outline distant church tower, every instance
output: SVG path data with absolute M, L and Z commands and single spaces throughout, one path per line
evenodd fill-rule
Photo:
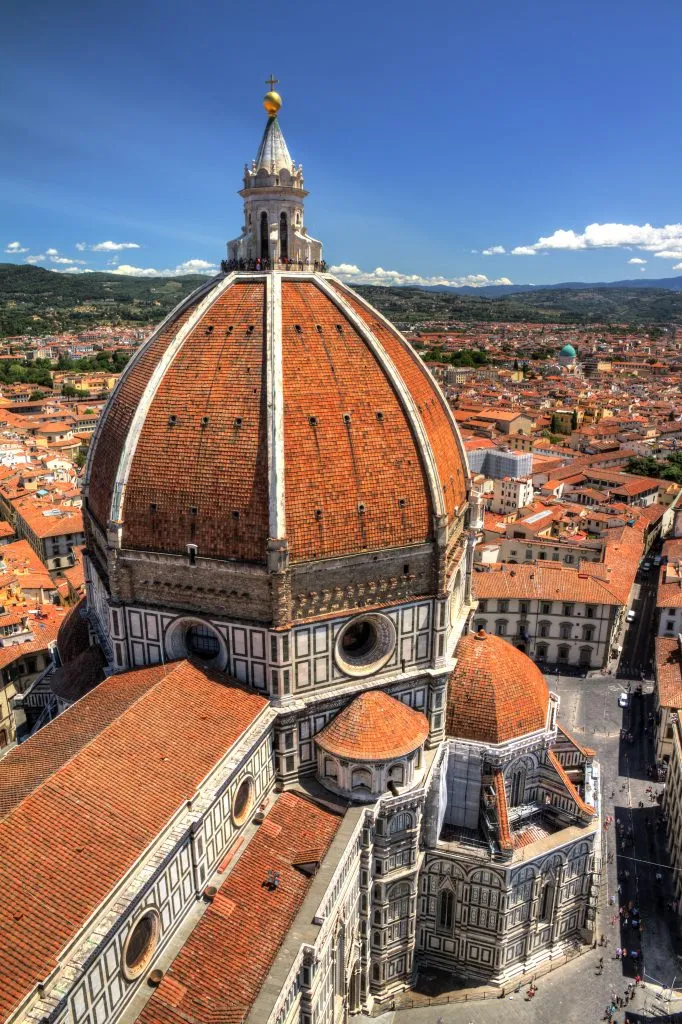
M 266 83 L 272 88 L 263 99 L 264 106 L 268 114 L 268 121 L 256 157 L 251 166 L 245 166 L 243 188 L 239 193 L 244 199 L 244 223 L 241 235 L 228 243 L 228 261 L 268 260 L 272 263 L 293 261 L 313 264 L 322 260 L 322 243 L 308 235 L 304 226 L 304 198 L 308 194 L 303 187 L 303 170 L 300 164 L 296 167 L 291 157 L 277 118 L 282 102 L 280 95 L 271 90 L 278 81 L 271 77 Z

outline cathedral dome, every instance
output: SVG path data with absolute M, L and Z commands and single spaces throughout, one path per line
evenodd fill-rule
M 574 347 L 569 343 L 563 346 L 559 354 L 561 358 L 568 359 L 574 359 L 577 357 L 577 353 Z
M 92 443 L 86 478 L 86 510 L 104 539 L 117 532 L 116 547 L 204 558 L 266 563 L 269 543 L 284 544 L 293 563 L 432 542 L 439 527 L 460 516 L 466 501 L 466 459 L 453 417 L 438 387 L 413 349 L 382 315 L 336 278 L 319 270 L 273 269 L 266 273 L 250 267 L 225 272 L 199 288 L 176 308 L 129 362 L 105 410 Z
M 446 719 L 446 731 L 449 736 L 494 744 L 502 743 L 545 728 L 547 724 L 550 695 L 547 683 L 541 671 L 529 657 L 499 637 L 481 631 L 463 635 L 456 649 L 457 665 L 449 680 Z

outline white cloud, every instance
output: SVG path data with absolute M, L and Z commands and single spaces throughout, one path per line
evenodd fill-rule
M 190 259 L 180 264 L 173 269 L 142 268 L 125 264 L 121 264 L 110 272 L 125 276 L 155 277 L 178 276 L 192 274 L 211 274 L 216 272 L 218 266 L 207 261 L 199 259 Z
M 122 264 L 111 272 L 121 275 L 126 276 L 155 277 L 160 276 L 162 272 L 152 268 L 141 268 L 126 264 Z
M 93 273 L 92 269 L 84 269 L 79 266 L 66 266 L 58 272 L 65 273 L 77 274 L 82 273 Z
M 121 242 L 119 243 L 108 240 L 103 242 L 95 244 L 90 247 L 93 251 L 98 251 L 111 252 L 132 249 L 139 249 L 140 247 L 139 243 L 127 242 Z
M 38 255 L 27 256 L 25 262 L 31 264 L 36 264 L 42 262 L 44 262 L 46 258 L 46 254 L 36 254 Z
M 48 248 L 46 251 L 46 255 L 50 257 L 57 257 L 59 254 L 57 249 L 53 248 Z
M 594 248 L 631 247 L 651 252 L 660 257 L 673 259 L 682 258 L 682 224 L 671 224 L 656 228 L 650 224 L 639 225 L 615 223 L 594 223 L 587 226 L 583 232 L 578 233 L 571 229 L 557 229 L 551 235 L 540 237 L 533 245 L 518 246 L 512 250 L 512 254 L 529 254 L 533 252 L 555 250 L 581 250 Z
M 640 267 L 640 272 L 646 272 L 646 267 Z
M 8 244 L 5 250 L 4 249 L 5 253 L 14 255 L 21 254 L 28 252 L 28 248 L 22 247 L 19 241 L 15 241 Z
M 645 264 L 647 263 L 647 260 L 635 257 L 628 260 L 628 264 L 636 265 Z
M 190 259 L 177 266 L 172 274 L 184 274 L 205 273 L 214 272 L 217 268 L 216 264 L 200 259 Z
M 492 255 L 504 254 L 506 251 L 504 246 L 500 245 L 495 245 L 491 247 L 483 250 L 482 249 L 482 254 L 487 256 Z
M 512 283 L 509 279 L 505 277 L 492 280 L 483 274 L 471 274 L 452 279 L 441 277 L 424 277 L 416 274 L 410 275 L 392 270 L 386 270 L 380 267 L 372 271 L 364 271 L 355 265 L 345 263 L 330 267 L 330 272 L 350 284 L 365 284 L 387 286 L 413 286 L 420 287 L 436 286 L 459 287 L 467 286 L 478 287 L 489 285 L 508 285 Z
M 76 242 L 75 248 L 79 251 L 84 251 L 88 248 L 87 247 L 86 243 L 82 242 L 78 242 L 77 244 Z
M 673 270 L 682 270 L 682 262 L 678 264 L 677 264 L 672 267 Z
M 53 263 L 65 265 L 76 264 L 85 265 L 86 261 L 78 259 L 74 259 L 67 257 L 61 256 L 51 255 L 49 260 Z

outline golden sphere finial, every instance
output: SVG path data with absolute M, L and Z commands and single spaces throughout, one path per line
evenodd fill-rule
M 269 85 L 270 90 L 265 96 L 263 100 L 263 104 L 269 116 L 274 118 L 282 105 L 282 100 L 280 95 L 274 90 L 274 86 L 279 83 L 272 74 L 265 84 Z
M 276 116 L 282 104 L 281 96 L 276 91 L 270 91 L 265 96 L 263 100 L 263 105 L 269 116 Z

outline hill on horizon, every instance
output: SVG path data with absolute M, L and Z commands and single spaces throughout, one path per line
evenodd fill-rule
M 522 284 L 500 285 L 486 285 L 479 288 L 468 286 L 457 287 L 444 285 L 430 286 L 432 290 L 469 294 L 478 294 L 487 297 L 499 297 L 505 295 L 526 293 L 549 290 L 553 291 L 607 289 L 656 289 L 682 292 L 682 276 L 654 279 L 627 279 L 611 282 L 561 282 L 554 284 Z
M 615 283 L 606 285 L 528 286 L 530 292 L 523 286 L 490 286 L 505 289 L 502 295 L 486 296 L 487 289 L 452 289 L 359 285 L 354 289 L 374 304 L 384 315 L 406 326 L 429 320 L 445 323 L 455 321 L 488 322 L 498 321 L 552 323 L 624 323 L 632 325 L 682 323 L 682 278 L 667 279 L 668 284 L 679 281 L 679 287 L 653 287 L 655 282 Z M 180 277 L 135 277 L 97 272 L 71 275 L 33 266 L 0 263 L 0 337 L 24 334 L 36 335 L 81 330 L 104 323 L 142 326 L 161 321 L 184 296 L 207 279 L 203 274 Z

